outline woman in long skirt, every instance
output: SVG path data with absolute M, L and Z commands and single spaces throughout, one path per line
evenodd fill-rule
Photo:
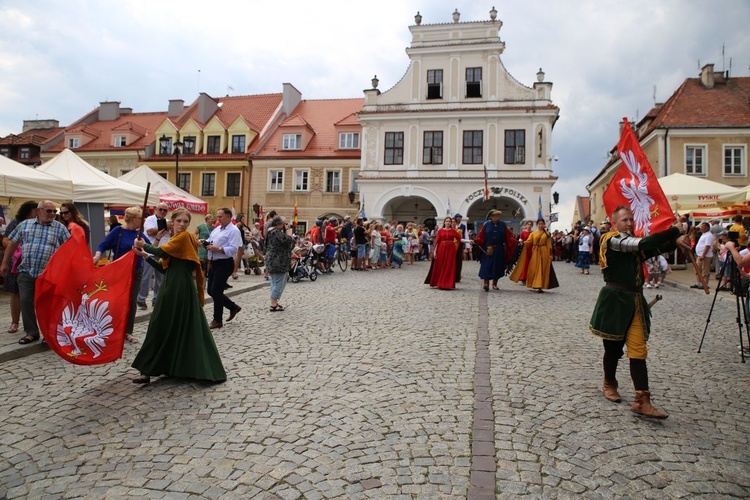
M 437 233 L 433 255 L 433 261 L 430 270 L 431 273 L 429 282 L 430 286 L 445 290 L 454 289 L 456 280 L 456 262 L 459 249 L 462 245 L 461 236 L 454 227 L 453 220 L 449 217 L 445 217 L 443 226 Z
M 144 384 L 150 383 L 150 377 L 162 375 L 218 382 L 226 381 L 226 375 L 203 309 L 204 301 L 204 278 L 196 249 L 200 244 L 195 236 L 187 231 L 190 221 L 190 214 L 185 208 L 178 208 L 172 215 L 174 235 L 166 244 L 157 247 L 146 244 L 141 238 L 134 241 L 134 253 L 147 258 L 147 263 L 166 275 L 156 300 L 143 345 L 131 366 L 140 371 L 141 376 L 134 379 L 133 383 Z M 148 257 L 147 253 L 159 259 Z

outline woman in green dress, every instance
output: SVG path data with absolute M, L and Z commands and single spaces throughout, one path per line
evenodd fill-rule
M 143 345 L 132 364 L 142 375 L 134 379 L 133 383 L 146 384 L 150 382 L 150 377 L 162 375 L 218 382 L 226 381 L 226 374 L 203 310 L 204 300 L 203 276 L 197 252 L 199 244 L 194 235 L 186 231 L 190 222 L 190 214 L 185 208 L 178 208 L 172 215 L 174 235 L 167 243 L 159 247 L 148 245 L 141 239 L 135 240 L 134 253 L 146 257 L 146 253 L 153 254 L 146 261 L 156 269 L 166 275 L 156 301 Z

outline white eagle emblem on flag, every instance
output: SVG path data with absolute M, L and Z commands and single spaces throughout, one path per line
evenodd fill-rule
M 633 215 L 635 226 L 635 233 L 639 235 L 640 231 L 645 236 L 649 234 L 651 219 L 651 214 L 650 207 L 654 203 L 654 199 L 650 196 L 648 188 L 648 175 L 643 171 L 632 150 L 622 151 L 621 158 L 626 165 L 630 174 L 630 180 L 622 179 L 619 181 L 621 194 L 628 200 Z
M 90 350 L 94 358 L 98 357 L 106 346 L 106 340 L 114 330 L 112 323 L 113 319 L 109 309 L 109 301 L 96 299 L 89 300 L 91 296 L 98 292 L 106 290 L 106 285 L 102 282 L 95 285 L 95 290 L 90 293 L 83 293 L 80 305 L 77 309 L 71 302 L 63 311 L 61 319 L 57 328 L 57 339 L 60 346 L 73 348 L 67 355 L 75 357 L 85 354 L 78 342 L 82 341 Z

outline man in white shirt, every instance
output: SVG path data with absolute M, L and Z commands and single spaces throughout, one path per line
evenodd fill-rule
M 695 251 L 697 258 L 697 262 L 701 273 L 705 281 L 708 282 L 710 271 L 710 267 L 713 256 L 713 249 L 715 241 L 714 236 L 710 230 L 709 224 L 705 222 L 700 224 L 699 228 L 702 233 L 695 247 Z M 690 287 L 692 288 L 703 288 L 698 277 L 697 276 L 698 283 Z
M 146 218 L 144 222 L 144 231 L 155 247 L 166 243 L 171 237 L 169 229 L 159 229 L 159 220 L 164 220 L 161 226 L 166 228 L 168 224 L 167 219 L 168 205 L 160 202 L 157 206 L 154 214 Z M 152 307 L 155 301 L 164 276 L 161 272 L 155 272 L 153 267 L 149 265 L 144 265 L 139 292 L 137 298 L 137 304 L 140 309 L 147 309 L 146 298 L 147 300 L 152 274 L 154 277 Z
M 216 218 L 220 225 L 213 229 L 206 243 L 207 257 L 209 262 L 208 285 L 208 293 L 213 299 L 213 318 L 209 326 L 212 330 L 223 326 L 222 314 L 225 307 L 231 312 L 226 321 L 230 321 L 240 312 L 242 308 L 229 299 L 224 293 L 227 282 L 234 269 L 234 258 L 238 249 L 242 247 L 242 237 L 239 229 L 231 223 L 232 215 L 230 208 L 218 208 Z

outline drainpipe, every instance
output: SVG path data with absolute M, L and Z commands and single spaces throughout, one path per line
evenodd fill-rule
M 669 171 L 668 160 L 668 154 L 669 150 L 668 143 L 668 138 L 669 130 L 667 127 L 665 130 L 664 141 L 665 141 L 664 150 L 664 169 L 663 176 L 667 176 Z

